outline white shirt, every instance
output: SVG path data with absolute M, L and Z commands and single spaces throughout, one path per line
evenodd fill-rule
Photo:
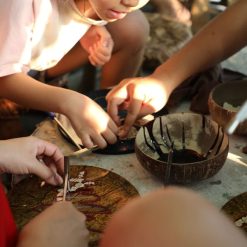
M 73 0 L 0 0 L 0 76 L 22 72 L 26 73 L 31 69 L 42 71 L 56 65 L 62 58 L 83 36 L 87 32 L 91 25 L 105 25 L 106 21 L 97 21 L 84 17 L 76 7 Z

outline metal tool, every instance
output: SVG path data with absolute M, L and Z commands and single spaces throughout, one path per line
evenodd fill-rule
M 67 156 L 65 156 L 64 159 L 64 182 L 63 197 L 63 201 L 66 201 L 66 197 L 67 193 L 70 189 L 69 173 L 70 165 L 69 161 L 69 157 Z
M 77 140 L 74 140 L 73 136 L 69 133 L 63 125 L 58 119 L 56 116 L 57 115 L 53 112 L 48 112 L 49 117 L 55 121 L 64 133 L 72 142 L 78 149 L 79 150 L 83 149 L 82 148 L 76 141 Z
M 57 115 L 53 112 L 48 112 L 49 117 L 55 121 L 64 133 L 73 143 L 78 149 L 78 151 L 75 151 L 75 152 L 71 154 L 71 155 L 75 156 L 73 155 L 85 154 L 90 152 L 95 151 L 100 148 L 97 146 L 93 146 L 93 147 L 88 149 L 88 148 L 83 147 L 79 144 L 74 139 L 66 129 L 63 125 L 58 119 L 56 116 Z
M 245 102 L 237 113 L 234 117 L 230 122 L 226 128 L 226 132 L 231 135 L 236 129 L 240 123 L 247 119 L 247 99 Z

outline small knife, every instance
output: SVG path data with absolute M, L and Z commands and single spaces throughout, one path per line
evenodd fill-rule
M 71 135 L 66 129 L 63 125 L 58 119 L 56 116 L 57 115 L 53 112 L 48 112 L 49 117 L 53 120 L 54 120 L 64 133 L 72 142 L 78 149 L 79 150 L 83 149 L 82 148 L 74 139 Z
M 66 156 L 64 158 L 64 182 L 63 197 L 63 201 L 66 201 L 66 197 L 67 193 L 70 189 L 69 174 L 70 163 L 69 162 L 69 158 L 70 157 Z

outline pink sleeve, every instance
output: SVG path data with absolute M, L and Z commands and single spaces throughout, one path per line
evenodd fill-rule
M 31 54 L 32 48 L 31 44 L 32 36 L 32 31 L 34 20 L 34 15 L 33 6 L 35 0 L 5 0 L 0 2 L 0 77 L 15 73 L 23 72 L 27 72 L 29 63 L 31 58 Z

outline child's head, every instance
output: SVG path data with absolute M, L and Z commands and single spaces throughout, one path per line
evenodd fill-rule
M 124 18 L 127 14 L 144 6 L 149 0 L 88 0 L 90 4 L 93 9 L 96 13 L 100 19 L 110 22 L 116 21 L 116 20 Z M 83 0 L 86 1 L 88 1 L 87 0 Z

